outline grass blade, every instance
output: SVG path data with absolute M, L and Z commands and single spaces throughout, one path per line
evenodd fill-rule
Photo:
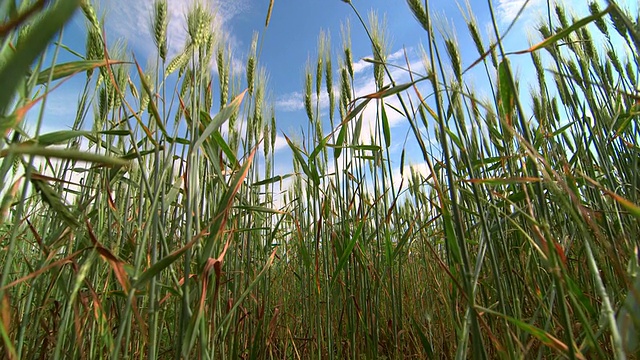
M 10 104 L 13 98 L 14 93 L 21 81 L 25 78 L 29 71 L 29 68 L 34 61 L 46 48 L 56 34 L 72 16 L 80 4 L 80 0 L 59 0 L 42 15 L 39 19 L 32 27 L 21 44 L 0 67 L 0 84 L 4 84 L 0 89 L 0 116 L 5 115 Z

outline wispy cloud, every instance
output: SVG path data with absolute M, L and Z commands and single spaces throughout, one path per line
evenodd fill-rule
M 357 98 L 377 91 L 372 69 L 373 64 L 360 59 L 354 66 L 354 73 L 355 77 L 353 89 Z M 353 141 L 362 144 L 370 144 L 373 132 L 376 128 L 378 113 L 379 102 L 371 101 L 368 106 L 363 109 L 362 124 L 360 138 Z M 394 108 L 401 109 L 401 104 L 395 96 L 391 96 L 384 99 L 388 123 L 392 131 L 392 136 L 399 136 L 396 130 L 402 128 L 406 118 L 403 114 L 398 113 Z M 388 55 L 389 62 L 398 65 L 399 67 L 390 66 L 389 69 L 394 80 L 397 84 L 406 83 L 411 80 L 406 70 L 405 50 L 401 49 Z M 294 92 L 277 97 L 276 109 L 280 111 L 287 109 L 291 111 L 304 111 L 303 99 L 305 94 L 299 92 Z M 398 189 L 403 178 L 405 178 L 405 188 L 406 180 L 410 175 L 412 170 L 424 177 L 428 176 L 430 172 L 426 163 L 420 163 L 404 166 L 403 175 L 400 175 L 399 163 L 393 163 L 394 185 Z M 351 162 L 357 154 L 356 150 L 348 149 L 340 154 L 342 160 L 336 163 L 330 162 L 326 173 L 331 174 L 336 172 L 341 173 Z M 410 68 L 415 72 L 425 72 L 420 55 L 416 49 L 406 49 Z M 321 99 L 320 104 L 323 110 L 329 101 Z M 406 102 L 409 96 L 414 97 L 413 95 L 402 95 Z M 364 190 L 371 193 L 372 189 L 367 188 Z M 386 77 L 385 84 L 391 82 Z M 348 139 L 349 143 L 355 139 Z M 394 138 L 391 142 L 399 140 Z M 419 87 L 424 86 L 419 83 Z
M 277 110 L 290 112 L 302 110 L 304 108 L 303 99 L 304 95 L 300 92 L 292 92 L 290 93 L 281 95 L 276 99 L 275 104 Z
M 523 14 L 531 14 L 533 9 L 539 9 L 542 5 L 546 5 L 546 0 L 529 0 L 527 3 L 527 0 L 498 0 L 497 11 L 501 23 L 509 23 L 514 20 L 523 7 L 525 6 Z
M 522 14 L 519 20 L 528 25 L 532 22 L 546 16 L 548 9 L 548 0 L 498 0 L 497 9 L 499 20 L 502 24 L 507 24 L 512 22 L 516 17 L 518 13 L 522 10 Z M 555 6 L 555 4 L 559 4 L 563 6 L 569 15 L 572 12 L 581 12 L 587 10 L 586 1 L 552 0 L 551 1 L 551 6 Z
M 276 140 L 274 146 L 274 152 L 276 152 L 280 150 L 288 147 L 288 145 L 284 136 L 278 134 L 277 136 L 276 134 Z
M 364 72 L 372 68 L 373 64 L 363 59 L 371 59 L 373 56 L 368 56 L 353 64 L 356 89 L 355 87 L 356 96 L 360 96 L 372 93 L 376 91 L 375 82 L 373 78 L 372 71 Z M 289 112 L 299 111 L 304 109 L 304 93 L 297 91 L 280 95 L 276 99 L 275 105 L 277 110 Z M 403 67 L 404 63 L 405 49 L 401 49 L 387 56 L 387 62 L 397 62 Z M 324 88 L 320 95 L 320 109 L 325 111 L 329 106 L 329 96 Z M 405 70 L 390 66 L 393 78 L 397 81 L 401 78 L 407 77 Z M 418 61 L 410 64 L 412 69 L 422 69 L 422 63 Z M 335 85 L 333 91 L 337 99 L 340 95 L 339 88 Z M 312 95 L 312 104 L 316 104 L 317 97 L 314 91 Z M 413 51 L 411 48 L 406 51 L 409 52 Z
M 413 50 L 411 48 L 407 49 L 402 48 L 387 56 L 387 61 L 393 61 L 400 60 L 404 60 L 405 54 L 405 50 L 407 54 Z
M 368 143 L 373 130 L 376 126 L 378 111 L 379 110 L 375 102 L 370 102 L 363 111 L 363 122 L 360 137 L 360 141 Z M 402 109 L 400 102 L 396 96 L 391 96 L 384 99 L 386 114 L 390 129 L 397 126 L 406 119 L 404 115 L 397 112 L 395 109 Z M 377 92 L 374 78 L 372 74 L 369 74 L 356 80 L 356 96 L 358 97 Z M 390 67 L 390 72 L 396 84 L 406 83 L 410 81 L 409 73 L 404 69 L 400 68 Z M 420 72 L 423 67 L 421 59 L 413 53 L 408 53 L 411 70 Z M 404 56 L 404 50 L 399 50 L 388 56 L 391 58 L 399 59 Z M 399 65 L 403 67 L 404 59 L 402 63 L 398 62 Z M 389 83 L 388 78 L 384 83 Z
M 363 59 L 360 59 L 359 61 L 353 64 L 353 68 L 354 74 L 359 74 L 372 67 L 373 65 L 372 63 L 368 62 Z
M 300 92 L 296 91 L 278 96 L 275 102 L 276 109 L 279 111 L 291 112 L 303 110 L 304 108 L 304 95 Z M 319 106 L 321 110 L 326 110 L 329 106 L 329 97 L 327 92 L 323 89 L 320 95 L 320 102 Z M 317 101 L 317 96 L 315 92 L 313 92 L 311 101 L 314 107 Z M 334 88 L 334 94 L 337 98 L 339 95 L 337 88 Z
M 409 165 L 405 165 L 403 171 L 403 177 L 408 180 L 411 176 L 411 171 L 415 172 L 421 176 L 426 179 L 431 174 L 431 170 L 426 162 L 422 162 L 420 163 Z
M 361 59 L 353 64 L 354 76 L 362 73 L 366 70 L 371 69 L 374 64 L 367 60 L 373 59 L 373 55 L 369 55 Z M 398 60 L 403 58 L 405 53 L 405 49 L 400 49 L 391 54 L 387 55 L 387 61 L 390 62 Z
M 497 0 L 497 12 L 501 23 L 509 23 L 514 20 L 519 11 L 527 4 L 522 14 L 525 21 L 535 20 L 542 16 L 546 16 L 548 3 L 547 0 L 515 0 Z M 587 1 L 565 0 L 551 0 L 552 6 L 559 4 L 563 5 L 568 13 L 573 12 L 582 13 L 587 11 Z M 637 13 L 638 9 L 638 3 L 633 0 L 624 0 L 619 2 L 623 8 L 627 8 L 631 14 Z M 606 2 L 602 0 L 596 0 L 602 7 L 606 6 Z
M 140 0 L 136 1 L 120 0 L 105 0 L 102 7 L 108 10 L 106 16 L 107 33 L 126 39 L 128 43 L 146 54 L 151 54 L 155 52 L 151 34 L 150 25 L 153 12 L 153 0 Z M 186 16 L 193 2 L 187 1 L 168 1 L 169 22 L 167 31 L 168 37 L 169 57 L 176 54 L 183 48 L 187 35 Z M 229 21 L 239 14 L 247 9 L 250 5 L 248 0 L 225 1 L 221 0 L 205 0 L 206 4 L 214 15 L 213 25 L 217 34 L 223 34 L 223 41 L 229 41 L 233 46 L 236 41 L 233 35 L 229 30 Z
M 426 162 L 418 162 L 420 163 L 404 165 L 402 169 L 402 174 L 399 166 L 394 168 L 392 176 L 393 180 L 393 186 L 396 190 L 396 191 L 400 189 L 401 183 L 404 189 L 406 189 L 412 179 L 412 174 L 415 173 L 421 181 L 422 180 L 427 179 L 431 174 L 430 168 Z M 390 186 L 390 183 L 386 184 Z

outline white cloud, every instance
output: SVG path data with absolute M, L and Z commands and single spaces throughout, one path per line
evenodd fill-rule
M 276 139 L 273 151 L 276 152 L 284 148 L 288 148 L 288 145 L 285 138 L 281 135 L 277 134 L 279 135 L 276 135 Z
M 297 91 L 279 96 L 275 103 L 276 109 L 282 111 L 298 111 L 304 109 L 303 98 L 303 94 Z
M 363 70 L 372 66 L 372 64 L 361 60 L 354 65 L 354 89 L 356 98 L 377 92 L 377 90 L 372 71 L 366 72 Z M 399 67 L 389 66 L 390 73 L 396 83 L 399 84 L 409 82 L 410 78 L 406 68 L 405 49 L 400 49 L 388 55 L 388 61 L 396 63 Z M 280 95 L 276 101 L 276 110 L 283 111 L 291 112 L 304 110 L 304 95 L 300 92 L 291 92 L 291 93 Z M 372 101 L 363 109 L 363 122 L 360 137 L 360 141 L 368 144 L 371 137 L 371 131 L 375 128 L 377 111 L 376 102 Z M 404 120 L 404 116 L 392 108 L 398 109 L 402 107 L 396 96 L 391 96 L 384 99 L 387 118 L 390 127 L 394 127 Z M 413 49 L 406 49 L 407 57 L 412 58 L 409 65 L 413 72 L 420 73 L 424 71 L 421 59 L 415 55 Z M 329 106 L 329 100 L 326 91 L 322 91 L 320 98 L 320 110 L 326 110 Z M 339 90 L 336 86 L 334 92 L 337 102 L 340 95 Z M 315 92 L 312 96 L 312 103 L 314 107 L 316 103 Z M 388 77 L 385 77 L 385 84 L 389 84 Z
M 387 61 L 404 60 L 405 56 L 405 49 L 403 48 L 402 48 L 393 53 L 388 55 L 387 57 Z M 407 54 L 410 50 L 411 49 L 407 49 L 406 48 Z
M 273 208 L 275 209 L 288 211 L 292 209 L 287 208 L 290 203 L 285 202 L 285 193 L 292 189 L 292 186 L 296 176 L 289 176 L 276 183 L 273 183 L 274 187 L 273 196 Z M 277 175 L 284 176 L 292 174 L 293 170 L 291 167 L 290 162 L 286 164 L 280 164 L 276 162 L 274 172 Z
M 370 61 L 364 60 L 366 59 L 370 60 L 374 58 L 372 54 L 361 59 L 357 62 L 352 64 L 354 75 L 357 75 L 372 67 L 374 65 Z M 387 61 L 389 62 L 405 58 L 404 57 L 405 49 L 400 49 L 395 52 L 391 54 L 387 55 Z
M 363 122 L 360 137 L 360 141 L 364 143 L 369 143 L 372 131 L 376 128 L 376 120 L 378 109 L 375 101 L 371 101 L 363 111 Z M 401 109 L 401 104 L 397 97 L 394 95 L 384 98 L 386 114 L 390 129 L 397 126 L 407 118 L 398 112 L 394 109 Z M 358 97 L 377 92 L 374 78 L 371 74 L 356 81 L 356 96 Z M 406 83 L 411 81 L 407 71 L 404 69 L 394 67 L 390 67 L 390 72 L 396 84 Z M 417 59 L 410 60 L 410 68 L 414 71 L 420 72 L 423 68 L 421 60 Z M 395 58 L 405 57 L 403 50 L 393 53 L 391 56 Z M 408 95 L 403 95 L 406 101 Z M 413 93 L 409 93 L 409 96 L 413 97 Z M 388 78 L 384 83 L 389 83 Z
M 365 59 L 362 59 L 357 62 L 353 64 L 353 68 L 354 74 L 359 74 L 366 70 L 367 69 L 373 66 L 373 64 L 364 60 Z
M 524 5 L 525 7 L 519 20 L 523 21 L 522 27 L 527 27 L 532 21 L 536 21 L 540 19 L 546 19 L 548 12 L 548 0 L 498 0 L 497 13 L 499 20 L 502 24 L 510 24 L 515 18 Z M 586 16 L 588 13 L 587 1 L 565 0 L 551 0 L 552 14 L 555 22 L 555 11 L 553 8 L 557 4 L 562 5 L 569 20 L 574 13 L 583 14 L 578 17 Z M 627 6 L 633 8 L 634 0 L 623 0 L 620 2 L 623 7 Z M 607 6 L 604 1 L 597 1 L 602 9 Z
M 114 36 L 118 38 L 124 38 L 130 44 L 141 50 L 146 54 L 155 54 L 155 46 L 152 40 L 151 21 L 153 14 L 153 0 L 140 0 L 136 1 L 120 0 L 105 0 L 102 7 L 108 10 L 106 14 L 107 36 Z M 168 37 L 169 58 L 181 51 L 187 37 L 186 16 L 192 5 L 191 1 L 168 0 L 168 6 L 169 22 L 167 31 Z M 223 41 L 229 41 L 234 48 L 237 42 L 233 35 L 229 32 L 228 22 L 250 6 L 248 0 L 225 1 L 221 0 L 203 0 L 204 4 L 209 7 L 213 16 L 213 26 L 217 35 L 223 34 Z M 110 43 L 115 42 L 112 37 Z M 233 59 L 234 65 L 238 62 Z
M 361 60 L 354 65 L 355 80 L 353 85 L 356 98 L 377 92 L 372 70 L 372 64 Z M 376 128 L 377 106 L 376 101 L 372 100 L 362 113 L 362 125 L 360 138 L 355 141 L 349 139 L 345 140 L 350 143 L 371 144 L 371 134 Z M 406 69 L 405 50 L 401 49 L 388 55 L 389 61 L 400 67 L 388 66 L 396 85 L 412 81 Z M 276 109 L 280 111 L 305 111 L 303 102 L 304 94 L 299 91 L 277 96 Z M 391 107 L 401 109 L 401 105 L 396 96 L 390 96 L 385 98 L 387 118 L 392 132 L 392 136 L 399 136 L 393 128 L 399 128 L 405 124 L 406 118 Z M 336 172 L 342 173 L 360 151 L 353 149 L 345 149 L 341 154 L 336 166 L 334 162 L 329 162 L 328 167 L 325 173 L 330 174 Z M 424 73 L 424 68 L 420 55 L 416 53 L 415 49 L 407 49 L 407 56 L 410 62 L 409 66 L 415 73 Z M 406 165 L 404 171 L 404 178 L 410 174 L 410 167 L 425 177 L 429 173 L 426 164 L 418 164 L 416 165 Z M 394 185 L 398 188 L 402 177 L 397 162 L 394 166 Z M 320 100 L 321 110 L 326 109 L 328 105 L 328 100 L 325 91 Z M 408 94 L 402 94 L 406 102 L 410 96 L 416 105 L 415 96 L 409 89 Z M 398 143 L 397 139 L 393 138 L 391 143 Z M 384 84 L 389 84 L 388 77 Z M 365 189 L 367 193 L 373 189 Z M 336 101 L 339 95 L 336 91 Z M 417 74 L 414 79 L 420 78 Z M 420 83 L 418 87 L 424 87 Z M 315 105 L 315 95 L 313 100 Z
M 400 186 L 402 183 L 403 189 L 407 189 L 412 176 L 412 172 L 417 174 L 419 179 L 422 180 L 427 179 L 431 173 L 428 164 L 425 162 L 420 162 L 420 163 L 405 165 L 401 174 L 399 166 L 394 168 L 392 176 L 393 178 L 393 186 L 396 191 L 400 190 Z
M 278 96 L 278 97 L 275 103 L 276 109 L 280 111 L 284 111 L 288 112 L 299 111 L 304 109 L 304 95 L 300 92 L 297 91 L 286 94 Z M 329 97 L 327 93 L 323 87 L 320 97 L 320 103 L 319 105 L 321 110 L 327 109 L 329 106 Z M 312 107 L 315 109 L 317 98 L 316 94 L 317 93 L 313 92 L 311 102 L 312 100 Z M 337 102 L 339 94 L 337 88 L 334 88 L 334 93 Z
M 431 173 L 431 171 L 427 163 L 423 162 L 421 163 L 410 165 L 406 165 L 404 168 L 403 173 L 403 177 L 406 179 L 410 179 L 411 175 L 411 170 L 414 170 L 413 171 L 421 176 L 426 179 Z
M 522 14 L 530 14 L 534 9 L 539 10 L 542 6 L 546 6 L 547 4 L 546 0 L 499 0 L 497 8 L 499 12 L 497 12 L 501 23 L 509 23 L 513 21 L 524 5 L 526 6 Z

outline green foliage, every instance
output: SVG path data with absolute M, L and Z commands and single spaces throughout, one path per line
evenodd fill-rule
M 637 80 L 638 22 L 612 2 L 603 10 L 591 3 L 589 16 L 572 21 L 561 7 L 554 8 L 539 29 L 541 40 L 525 50 L 507 49 L 494 23 L 495 40 L 487 49 L 473 17 L 466 13 L 467 28 L 480 56 L 465 67 L 456 40 L 433 32 L 429 2 L 406 1 L 425 34 L 424 70 L 412 69 L 409 82 L 397 83 L 389 70 L 387 33 L 373 13 L 367 25 L 351 1 L 346 1 L 370 37 L 376 92 L 356 95 L 348 24 L 343 28 L 342 53 L 333 60 L 329 34 L 320 34 L 316 62 L 308 65 L 304 78 L 304 106 L 309 122 L 303 137 L 285 136 L 295 169 L 287 174 L 275 174 L 276 115 L 268 111 L 266 73 L 261 67 L 257 33 L 253 38 L 244 74 L 233 71 L 230 50 L 211 35 L 213 16 L 203 4 L 194 2 L 187 19 L 189 36 L 181 52 L 167 62 L 167 2 L 155 0 L 149 24 L 157 51 L 156 68 L 128 67 L 123 46 L 105 50 L 97 16 L 88 1 L 58 1 L 0 5 L 9 10 L 1 28 L 0 75 L 0 198 L 0 339 L 5 358 L 321 358 L 325 359 L 396 358 L 632 358 L 639 356 L 639 301 L 640 177 Z M 72 129 L 42 134 L 47 99 L 58 81 L 86 72 Z M 43 52 L 64 50 L 59 30 L 79 6 L 88 20 L 87 55 L 63 64 Z M 399 162 L 392 155 L 390 112 L 400 113 L 411 130 Z M 516 82 L 510 63 L 528 55 L 538 80 L 532 85 Z M 495 102 L 483 100 L 466 83 L 484 72 Z M 25 131 L 24 118 L 41 101 L 45 109 L 37 118 L 35 135 Z M 332 109 L 325 120 L 319 110 L 323 79 Z M 422 164 L 406 165 L 405 154 L 418 148 Z M 206 65 L 215 54 L 218 65 L 218 81 Z M 268 27 L 275 4 L 271 0 L 265 22 Z M 212 95 L 220 90 L 219 106 L 214 109 Z M 340 93 L 332 90 L 338 73 Z M 607 43 L 602 54 L 595 41 Z M 341 115 L 334 124 L 334 105 Z M 530 88 L 529 101 L 520 89 Z

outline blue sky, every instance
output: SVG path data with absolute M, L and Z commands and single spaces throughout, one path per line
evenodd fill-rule
M 331 35 L 331 50 L 337 55 L 341 52 L 341 25 L 349 20 L 351 27 L 351 44 L 357 71 L 355 89 L 359 96 L 375 91 L 371 68 L 360 59 L 371 56 L 371 48 L 364 31 L 350 7 L 340 0 L 275 0 L 269 27 L 265 30 L 264 26 L 269 0 L 202 0 L 214 10 L 217 31 L 233 48 L 233 62 L 238 72 L 243 70 L 253 33 L 257 31 L 264 41 L 259 63 L 267 70 L 269 81 L 267 87 L 270 102 L 275 105 L 279 131 L 294 137 L 307 122 L 302 105 L 302 92 L 304 88 L 304 72 L 307 61 L 315 62 L 318 35 L 321 30 Z M 155 58 L 155 49 L 148 29 L 153 0 L 103 0 L 96 3 L 97 13 L 105 15 L 107 39 L 111 43 L 122 38 L 141 64 L 147 64 L 147 58 Z M 426 45 L 426 34 L 414 19 L 404 0 L 352 0 L 355 6 L 366 21 L 369 11 L 376 11 L 381 19 L 386 16 L 390 58 L 391 62 L 401 65 L 405 63 L 402 53 L 405 48 L 414 71 L 423 72 L 419 49 L 421 44 Z M 493 0 L 502 31 L 506 28 L 524 3 L 528 3 L 524 13 L 504 43 L 507 51 L 521 50 L 540 40 L 534 27 L 545 13 L 547 0 Z M 460 9 L 466 9 L 466 4 L 453 1 L 431 1 L 432 10 L 436 18 L 436 28 L 456 37 L 460 46 L 464 69 L 479 56 L 469 36 Z M 78 75 L 51 94 L 48 102 L 46 123 L 43 131 L 68 128 L 72 122 L 78 94 L 84 79 L 83 75 Z M 169 57 L 181 50 L 185 37 L 185 16 L 193 0 L 169 0 L 170 19 L 169 30 Z M 85 37 L 83 16 L 80 12 L 66 28 L 63 42 L 72 49 L 84 54 Z M 484 36 L 485 46 L 492 37 L 487 0 L 470 0 L 473 13 Z M 407 131 L 406 121 L 390 113 L 393 139 L 392 156 L 399 156 Z M 282 153 L 276 166 L 276 172 L 285 173 L 291 170 L 290 153 L 280 135 L 278 145 Z M 586 15 L 586 1 L 563 0 L 578 18 Z M 528 93 L 527 75 L 531 73 L 526 66 L 518 68 L 519 58 L 513 57 L 518 72 L 523 75 L 521 82 L 523 92 Z M 468 78 L 471 84 L 481 88 L 486 82 L 483 73 L 472 73 Z M 409 157 L 409 162 L 425 171 L 422 159 Z M 408 81 L 408 77 L 398 70 L 396 82 Z M 628 6 L 637 13 L 636 0 L 625 0 Z M 63 59 L 74 60 L 72 56 L 63 54 Z M 338 67 L 334 55 L 334 70 Z M 330 131 L 327 120 L 325 131 Z M 525 55 L 523 61 L 530 61 Z M 334 83 L 338 82 L 336 74 Z

